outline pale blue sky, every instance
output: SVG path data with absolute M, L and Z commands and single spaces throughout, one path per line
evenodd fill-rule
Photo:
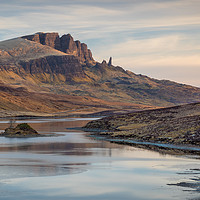
M 104 59 L 108 60 L 111 55 L 115 65 L 119 65 L 136 73 L 144 74 L 155 78 L 172 80 L 197 86 L 200 86 L 200 0 L 108 0 L 49 0 L 0 0 L 0 40 L 3 40 L 41 31 L 44 32 L 59 32 L 61 35 L 65 33 L 71 33 L 74 38 L 86 43 L 92 51 L 95 59 L 100 62 Z

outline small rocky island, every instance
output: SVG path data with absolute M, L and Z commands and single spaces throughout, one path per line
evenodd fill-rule
M 0 136 L 9 137 L 25 138 L 28 137 L 39 137 L 43 135 L 40 134 L 29 125 L 30 124 L 24 123 L 20 123 L 22 124 L 19 124 L 15 127 L 10 127 L 5 129 L 5 131 L 0 134 Z

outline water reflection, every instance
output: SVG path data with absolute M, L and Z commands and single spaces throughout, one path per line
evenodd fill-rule
M 61 136 L 34 138 L 0 138 L 0 200 L 11 200 L 17 197 L 21 200 L 27 200 L 38 199 L 43 200 L 47 199 L 58 200 L 69 199 L 76 200 L 85 199 L 89 200 L 96 199 L 102 200 L 109 199 L 126 199 L 124 200 L 141 199 L 160 200 L 175 199 L 198 198 L 197 194 L 189 192 L 183 192 L 183 189 L 177 183 L 186 182 L 182 179 L 190 180 L 199 174 L 181 174 L 187 169 L 199 169 L 199 161 L 194 159 L 188 159 L 184 157 L 177 157 L 167 154 L 163 155 L 156 152 L 129 146 L 121 145 L 103 141 L 95 140 L 94 138 L 86 137 L 82 131 L 68 130 L 70 128 L 84 126 L 89 120 L 77 120 L 60 119 L 42 120 L 32 120 L 27 121 L 40 133 L 51 133 L 58 134 Z M 0 123 L 0 129 L 3 129 L 8 125 L 4 123 Z
M 86 170 L 86 165 L 90 165 L 95 162 L 101 162 L 102 158 L 111 157 L 112 148 L 124 148 L 104 141 L 98 142 L 96 140 L 86 137 L 83 132 L 79 131 L 80 132 L 69 130 L 67 128 L 82 127 L 90 120 L 70 119 L 54 119 L 46 120 L 36 120 L 20 121 L 29 124 L 40 133 L 44 134 L 46 133 L 50 134 L 54 133 L 55 137 L 26 138 L 0 138 L 0 162 L 1 160 L 0 169 L 1 174 L 8 174 L 7 177 L 15 177 L 38 176 L 61 175 L 78 173 Z M 0 129 L 7 127 L 7 123 L 0 123 Z M 15 173 L 5 173 L 5 169 L 8 171 L 12 171 Z

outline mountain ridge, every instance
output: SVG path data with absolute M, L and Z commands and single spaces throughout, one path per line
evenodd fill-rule
M 91 57 L 87 57 L 89 51 L 88 48 L 81 53 L 77 46 L 81 47 L 81 41 L 74 41 L 70 34 L 65 35 L 60 37 L 57 33 L 38 33 L 32 35 L 24 36 L 6 41 L 0 42 L 0 83 L 4 84 L 15 89 L 20 88 L 24 88 L 29 92 L 38 93 L 44 93 L 52 95 L 66 95 L 70 96 L 70 101 L 76 97 L 86 97 L 98 99 L 102 102 L 102 108 L 108 102 L 119 105 L 128 104 L 130 109 L 136 109 L 142 107 L 163 107 L 196 102 L 200 102 L 200 88 L 195 87 L 166 80 L 158 80 L 142 75 L 138 75 L 121 67 L 112 65 L 112 57 L 107 64 L 105 60 L 101 63 L 94 60 L 91 52 Z M 62 47 L 66 52 L 57 50 Z M 88 105 L 91 103 L 88 100 Z M 34 108 L 29 109 L 34 111 Z M 62 37 L 66 38 L 61 40 Z M 125 109 L 122 105 L 121 108 Z M 66 96 L 62 98 L 68 98 Z M 83 60 L 83 55 L 85 56 Z M 14 98 L 14 96 L 9 98 Z

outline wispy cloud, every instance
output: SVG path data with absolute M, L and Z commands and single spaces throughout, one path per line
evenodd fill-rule
M 4 17 L 0 17 L 0 25 L 1 29 L 13 29 L 17 28 L 15 29 L 22 28 L 27 28 L 28 26 L 27 24 L 14 17 L 10 17 L 8 18 Z
M 130 39 L 124 42 L 107 47 L 106 53 L 104 52 L 104 48 L 100 48 L 96 53 L 96 55 L 101 56 L 97 58 L 99 59 L 103 56 L 108 59 L 108 56 L 113 56 L 114 64 L 122 66 L 126 66 L 126 68 L 137 73 L 142 73 L 151 76 L 155 78 L 168 79 L 198 86 L 200 85 L 199 79 L 197 77 L 200 73 L 200 43 L 197 43 L 198 37 L 191 38 L 186 35 L 182 34 L 180 35 L 174 34 L 170 35 L 152 38 L 136 40 Z
M 161 55 L 166 56 L 170 56 L 193 55 L 200 52 L 200 43 L 197 43 L 198 37 L 195 37 L 191 38 L 186 35 L 182 34 L 173 34 L 169 35 L 166 35 L 158 37 L 151 38 L 135 39 L 128 39 L 127 41 L 112 45 L 108 50 L 107 52 L 115 55 L 118 57 L 128 57 L 132 56 L 137 57 L 144 56 L 148 56 L 152 57 L 152 54 L 157 56 Z
M 86 0 L 48 0 L 44 1 L 36 0 L 9 0 L 11 1 L 2 0 L 0 3 L 0 40 L 16 37 L 20 35 L 29 34 L 40 31 L 56 31 L 62 34 L 70 32 L 76 39 L 79 39 L 87 43 L 94 53 L 94 56 L 100 61 L 110 56 L 114 57 L 115 64 L 134 70 L 144 72 L 145 69 L 148 75 L 152 75 L 149 69 L 155 72 L 157 78 L 161 77 L 156 71 L 156 67 L 159 67 L 160 74 L 165 71 L 166 66 L 179 68 L 183 65 L 185 69 L 191 67 L 197 69 L 200 64 L 199 53 L 200 49 L 200 1 L 198 0 L 132 0 L 92 0 L 94 1 Z M 200 85 L 200 81 L 196 85 Z
M 19 29 L 23 23 L 27 28 L 25 31 L 36 31 L 42 28 L 51 30 L 54 29 L 60 32 L 62 32 L 64 28 L 70 32 L 80 31 L 86 33 L 82 36 L 86 39 L 103 37 L 102 33 L 111 38 L 113 34 L 119 33 L 119 38 L 121 32 L 133 32 L 143 29 L 156 29 L 156 31 L 162 30 L 167 27 L 172 29 L 185 26 L 194 25 L 200 25 L 200 14 L 196 12 L 196 7 L 199 5 L 194 5 L 189 13 L 186 8 L 193 6 L 186 1 L 167 1 L 164 3 L 160 3 L 160 1 L 140 1 L 140 4 L 136 1 L 124 1 L 124 3 L 119 4 L 119 0 L 114 4 L 112 0 L 107 3 L 100 3 L 96 0 L 89 4 L 89 1 L 75 1 L 73 5 L 67 1 L 60 1 L 60 5 L 58 2 L 54 5 L 53 1 L 48 1 L 45 6 L 41 6 L 41 1 L 37 5 L 35 0 L 33 5 L 33 1 L 26 1 L 26 4 L 21 1 L 17 4 L 4 4 L 0 7 L 0 11 L 6 15 L 15 13 L 15 19 L 16 23 L 7 23 L 9 27 L 17 32 L 20 30 L 15 26 L 19 25 Z M 1 29 L 5 29 L 5 26 L 0 26 Z M 112 3 L 113 7 L 109 7 L 110 3 Z M 177 6 L 179 11 L 182 11 L 177 13 Z

